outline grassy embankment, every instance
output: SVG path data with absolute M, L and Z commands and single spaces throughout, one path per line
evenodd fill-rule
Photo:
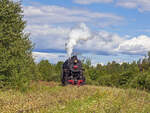
M 1 91 L 0 89 L 0 113 L 21 113 L 25 112 L 34 113 L 38 112 L 43 113 L 150 113 L 150 94 L 146 92 L 142 91 L 139 91 L 135 89 L 129 89 L 125 90 L 121 89 L 105 87 L 91 86 L 87 85 L 79 87 L 77 86 L 69 86 L 63 87 L 56 83 L 52 82 L 48 83 L 44 82 L 40 82 L 38 84 L 36 83 L 35 82 L 32 86 L 32 90 L 27 92 L 28 93 L 21 93 L 18 91 L 11 90 L 7 91 Z

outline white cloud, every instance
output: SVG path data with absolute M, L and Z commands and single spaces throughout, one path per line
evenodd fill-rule
M 121 6 L 127 8 L 136 8 L 141 12 L 146 11 L 150 11 L 150 0 L 118 0 L 116 4 L 119 6 Z
M 119 52 L 131 54 L 144 54 L 148 52 L 146 51 L 150 51 L 150 46 L 149 41 L 150 43 L 150 37 L 144 35 L 140 35 L 142 36 L 135 37 L 129 40 L 126 40 L 121 43 L 117 49 Z
M 33 58 L 34 58 L 36 62 L 38 62 L 42 60 L 48 60 L 52 63 L 57 63 L 59 61 L 64 61 L 66 59 L 66 55 L 62 53 L 53 53 L 39 52 L 32 52 Z M 63 57 L 60 56 L 65 56 Z
M 112 0 L 74 0 L 75 3 L 81 4 L 85 4 L 86 6 L 86 4 L 99 3 L 110 3 L 114 1 Z
M 9 1 L 19 2 L 21 0 L 11 0 Z
M 110 56 L 91 54 L 84 54 L 80 56 L 77 57 L 81 60 L 85 59 L 83 60 L 89 59 L 91 60 L 91 64 L 94 66 L 96 66 L 98 64 L 104 65 L 108 63 L 109 62 L 116 61 L 116 62 L 121 64 L 123 62 L 132 62 L 133 60 L 136 61 L 143 57 L 144 56 L 135 55 L 129 56 L 131 55 L 125 55 L 121 54 L 121 55 Z M 34 58 L 36 62 L 40 62 L 42 60 L 49 60 L 51 64 L 52 63 L 57 63 L 59 61 L 65 61 L 67 59 L 67 55 L 64 53 L 54 53 L 38 52 L 34 52 L 32 53 Z
M 150 51 L 150 46 L 149 41 L 150 43 L 150 37 L 143 35 L 141 35 L 137 37 L 135 37 L 128 39 L 126 37 L 122 37 L 116 34 L 111 33 L 104 31 L 102 31 L 97 34 L 95 34 L 95 35 L 92 39 L 87 41 L 87 42 L 79 44 L 77 47 L 77 49 L 81 49 L 85 51 L 94 52 L 101 54 L 119 54 L 119 53 L 124 54 L 131 55 L 129 54 L 142 55 L 147 54 L 148 51 Z
M 24 11 L 25 19 L 28 21 L 26 31 L 31 33 L 31 39 L 35 44 L 35 48 L 38 49 L 55 49 L 64 50 L 65 46 L 65 43 L 68 37 L 68 33 L 69 33 L 71 28 L 67 27 L 64 27 L 64 23 L 65 24 L 71 25 L 75 23 L 85 22 L 89 23 L 98 22 L 98 21 L 106 26 L 114 25 L 120 21 L 122 21 L 123 18 L 114 14 L 108 13 L 94 12 L 87 10 L 70 8 L 60 7 L 62 6 L 48 5 L 40 5 L 36 6 L 32 5 L 34 6 L 24 6 Z M 106 23 L 108 22 L 109 24 Z
M 127 54 L 139 54 L 141 55 L 146 54 L 149 50 L 150 52 L 150 47 L 149 43 L 150 41 L 150 37 L 143 35 L 136 37 L 125 38 L 128 36 L 126 36 L 122 37 L 116 34 L 107 32 L 105 31 L 101 31 L 95 34 L 92 34 L 92 38 L 89 40 L 85 42 L 83 42 L 81 41 L 75 48 L 76 50 L 89 52 L 89 53 L 108 54 L 116 54 L 120 53 Z M 61 50 L 65 50 L 65 43 L 68 39 L 68 35 L 70 31 L 70 28 L 57 27 L 45 25 L 42 27 L 35 25 L 31 26 L 29 26 L 27 27 L 27 31 L 31 31 L 31 37 L 32 41 L 36 44 L 36 49 L 50 49 Z
M 67 8 L 59 6 L 51 5 L 41 5 L 39 6 L 24 6 L 24 11 L 25 19 L 27 19 L 28 23 L 43 24 L 47 24 L 66 23 L 71 23 L 88 22 L 92 22 L 97 20 L 106 19 L 107 22 L 116 20 L 115 21 L 117 22 L 123 20 L 123 18 L 114 14 L 108 13 L 97 12 L 93 12 L 88 10 L 79 9 Z M 109 19 L 111 20 L 108 20 Z
M 137 8 L 140 12 L 149 11 L 150 11 L 150 0 L 115 0 L 117 1 L 113 0 L 74 0 L 75 3 L 82 4 L 86 5 L 94 3 L 114 3 L 118 6 L 120 6 L 126 8 Z
M 64 50 L 65 46 L 65 42 L 67 39 L 68 34 L 70 30 L 69 28 L 61 27 L 56 27 L 49 25 L 28 25 L 26 29 L 26 31 L 31 33 L 31 39 L 34 44 L 35 42 L 35 49 L 55 49 Z
M 38 52 L 34 52 L 32 53 L 34 57 L 40 57 L 43 58 L 41 57 L 46 58 L 58 58 L 58 55 L 51 53 L 46 53 Z
M 121 6 L 127 8 L 136 8 L 137 7 L 137 3 L 133 1 L 120 1 L 116 4 L 119 6 Z
M 138 10 L 138 11 L 142 12 L 146 11 L 150 11 L 150 0 L 74 0 L 75 3 L 82 4 L 86 5 L 94 3 L 114 3 L 118 6 L 120 6 L 126 8 L 137 8 Z
M 28 25 L 26 29 L 26 30 L 31 32 L 32 36 L 38 36 L 43 35 L 41 36 L 55 35 L 64 36 L 65 35 L 66 36 L 70 31 L 70 29 L 68 28 L 59 27 L 55 27 L 51 25 L 45 25 L 47 24 L 43 25 Z
M 31 40 L 36 44 L 35 47 L 37 49 L 52 49 L 61 50 L 65 50 L 65 43 L 68 39 L 68 37 L 70 30 L 69 28 L 57 27 L 50 26 L 46 25 L 41 26 L 43 27 L 36 25 L 32 25 L 27 27 L 26 31 L 30 31 L 31 33 Z M 114 53 L 116 48 L 118 48 L 119 44 L 124 40 L 119 35 L 110 33 L 105 31 L 102 31 L 96 34 L 93 34 L 92 38 L 84 43 L 79 43 L 75 48 L 78 50 L 91 52 L 91 53 L 103 51 L 103 52 L 110 53 L 110 54 Z
M 31 37 L 32 41 L 36 44 L 35 47 L 37 49 L 50 49 L 61 50 L 65 50 L 65 42 L 67 41 L 69 32 L 70 32 L 71 28 L 67 27 L 65 27 L 61 24 L 69 23 L 69 26 L 71 22 L 71 24 L 83 22 L 87 22 L 89 23 L 94 21 L 99 22 L 96 24 L 100 24 L 100 23 L 104 24 L 113 22 L 114 25 L 116 20 L 117 23 L 123 19 L 123 18 L 119 16 L 113 14 L 97 12 L 93 12 L 88 10 L 76 9 L 67 8 L 59 6 L 43 5 L 39 5 L 37 6 L 24 6 L 24 10 L 25 18 L 28 22 L 27 26 L 26 31 L 31 33 Z M 116 53 L 135 54 L 142 54 L 149 50 L 150 50 L 147 42 L 150 41 L 148 36 L 140 36 L 136 38 L 126 39 L 126 36 L 122 37 L 116 34 L 110 33 L 105 31 L 101 31 L 101 32 L 94 34 L 93 33 L 93 38 L 85 43 L 82 42 L 76 46 L 77 51 L 78 50 L 92 52 L 97 52 L 102 54 L 107 53 L 112 54 Z M 129 4 L 130 6 L 128 7 L 137 7 L 139 6 L 133 4 Z M 101 19 L 107 21 L 105 22 L 101 21 Z M 143 3 L 145 2 L 141 2 L 141 4 Z M 121 4 L 121 1 L 117 1 L 120 2 Z

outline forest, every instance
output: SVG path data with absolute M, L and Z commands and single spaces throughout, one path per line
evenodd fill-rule
M 84 74 L 86 78 L 86 84 L 93 85 L 114 87 L 125 88 L 132 88 L 143 89 L 149 91 L 150 89 L 150 52 L 148 52 L 149 57 L 148 58 L 140 59 L 136 62 L 136 61 L 131 62 L 133 63 L 127 63 L 125 62 L 121 64 L 115 62 L 115 61 L 108 63 L 105 65 L 97 64 L 97 66 L 92 66 L 90 60 L 84 60 L 82 64 L 84 68 Z M 61 69 L 63 62 L 61 61 L 56 64 L 52 64 L 47 60 L 41 60 L 36 66 L 40 76 L 39 77 L 40 80 L 47 81 L 53 81 L 60 82 Z
M 20 2 L 15 2 L 8 0 L 0 0 L 0 88 L 11 89 L 9 88 L 17 89 L 22 91 L 26 91 L 29 87 L 32 81 L 54 81 L 60 83 L 61 69 L 63 63 L 64 62 L 60 61 L 56 64 L 52 64 L 49 60 L 42 60 L 38 63 L 35 62 L 33 57 L 32 52 L 34 48 L 34 44 L 29 40 L 30 34 L 24 32 L 26 25 L 26 21 L 22 18 L 24 18 L 22 7 Z M 125 88 L 135 88 L 143 90 L 150 91 L 150 52 L 148 52 L 148 56 L 143 59 L 139 59 L 138 61 L 134 61 L 131 63 L 125 62 L 121 64 L 114 61 L 110 62 L 105 65 L 97 64 L 97 66 L 92 66 L 90 60 L 81 61 L 85 70 L 84 74 L 86 78 L 86 84 L 92 85 Z

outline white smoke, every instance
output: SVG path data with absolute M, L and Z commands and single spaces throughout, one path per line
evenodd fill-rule
M 71 32 L 69 34 L 69 39 L 66 44 L 66 48 L 68 56 L 69 57 L 71 57 L 71 55 L 73 51 L 75 45 L 77 45 L 77 43 L 81 40 L 85 41 L 89 39 L 91 37 L 91 33 L 88 27 L 83 23 L 82 22 L 79 26 L 79 27 L 76 28 L 71 30 Z

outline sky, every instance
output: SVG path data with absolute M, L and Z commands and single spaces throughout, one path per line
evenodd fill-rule
M 65 48 L 65 44 L 69 38 L 69 34 L 71 30 L 77 28 L 81 24 L 85 24 L 88 28 L 92 35 L 90 39 L 86 41 L 79 41 L 77 45 L 73 48 L 75 53 L 80 53 L 80 58 L 87 58 L 91 60 L 93 65 L 95 65 L 98 63 L 105 64 L 114 60 L 119 63 L 126 62 L 132 62 L 133 60 L 137 60 L 146 56 L 148 51 L 150 51 L 150 15 L 150 0 L 22 0 L 22 5 L 24 12 L 24 18 L 27 22 L 27 25 L 25 31 L 31 33 L 30 38 L 34 45 L 33 55 L 38 63 L 42 59 L 48 59 L 52 63 L 56 63 L 57 61 L 64 60 L 68 57 Z

